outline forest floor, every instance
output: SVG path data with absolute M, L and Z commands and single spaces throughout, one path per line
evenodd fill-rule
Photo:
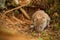
M 0 40 L 60 40 L 60 19 L 59 18 L 60 18 L 60 14 L 57 13 L 49 14 L 50 17 L 51 17 L 51 23 L 50 23 L 49 27 L 46 28 L 44 31 L 41 32 L 42 33 L 30 32 L 29 27 L 28 27 L 31 24 L 31 20 L 26 19 L 25 16 L 21 14 L 16 14 L 14 17 L 12 13 L 11 14 L 7 14 L 7 17 L 3 15 L 2 16 L 0 16 L 0 22 L 4 22 L 2 24 L 0 23 L 0 26 L 4 26 L 4 27 L 7 26 L 8 29 L 5 30 L 10 31 L 9 29 L 14 28 L 12 29 L 12 32 L 14 35 L 5 34 L 4 32 L 0 32 Z M 19 33 L 14 32 L 15 30 L 18 30 L 19 31 Z M 20 29 L 17 26 L 22 26 L 22 27 L 20 27 Z M 8 25 L 11 24 L 12 25 L 12 27 Z M 22 23 L 21 25 L 19 24 L 20 22 Z M 22 31 L 22 33 L 19 30 L 21 30 Z M 29 16 L 32 14 L 29 14 Z M 15 17 L 17 17 L 15 18 Z M 1 18 L 3 18 L 1 19 Z M 21 21 L 21 20 L 23 20 Z M 5 24 L 5 23 L 7 23 Z M 16 25 L 18 25 L 16 26 Z M 30 11 L 31 12 L 31 11 Z M 6 19 L 6 20 L 5 20 Z M 1 20 L 2 20 L 2 21 Z M 4 21 L 5 20 L 5 21 Z M 3 29 L 3 28 L 2 28 Z M 4 31 L 4 30 L 3 30 Z

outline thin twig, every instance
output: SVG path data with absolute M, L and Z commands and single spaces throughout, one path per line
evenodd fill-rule
M 26 18 L 30 19 L 30 18 L 24 9 L 21 8 L 24 6 L 19 6 L 17 7 L 12 9 L 5 12 L 4 11 L 4 15 L 12 11 L 16 10 L 20 8 L 20 12 L 21 10 L 23 14 L 24 14 Z
M 22 8 L 20 8 L 20 12 L 21 10 L 22 12 L 25 16 L 25 18 L 26 16 L 29 20 L 30 18 L 26 11 Z
M 5 12 L 4 11 L 4 15 L 10 12 L 18 9 L 24 6 L 19 6 L 17 7 L 12 9 Z

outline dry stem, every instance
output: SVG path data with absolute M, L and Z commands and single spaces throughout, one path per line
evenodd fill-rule
M 22 8 L 20 8 L 20 9 L 25 16 L 26 18 L 30 19 L 30 18 L 26 11 Z
M 14 10 L 16 10 L 20 8 L 20 9 L 25 16 L 26 18 L 30 19 L 29 15 L 28 15 L 24 9 L 21 8 L 24 6 L 19 6 L 17 7 L 12 9 L 5 12 L 4 15 Z

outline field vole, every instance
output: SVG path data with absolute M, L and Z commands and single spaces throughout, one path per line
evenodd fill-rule
M 49 18 L 48 14 L 46 14 L 43 10 L 39 10 L 37 11 L 32 15 L 33 25 L 34 26 L 36 31 L 39 32 L 43 31 L 44 29 L 44 27 L 45 29 L 48 24 L 49 26 L 50 21 L 50 16 Z

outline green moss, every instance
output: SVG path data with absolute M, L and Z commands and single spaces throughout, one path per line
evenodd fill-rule
M 57 4 L 56 8 L 57 6 L 57 11 L 60 11 L 60 4 Z
M 54 0 L 48 0 L 49 5 L 50 4 L 53 4 L 54 2 Z
M 38 40 L 43 40 L 43 38 L 39 37 Z
M 55 25 L 54 23 L 54 30 L 59 30 L 60 28 L 60 24 L 56 23 Z
M 0 0 L 0 9 L 1 9 L 5 8 L 5 4 L 6 0 Z
M 32 36 L 36 36 L 37 33 L 36 32 L 32 32 Z

